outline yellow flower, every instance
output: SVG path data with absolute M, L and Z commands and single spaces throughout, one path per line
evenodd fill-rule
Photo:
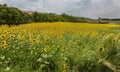
M 0 38 L 3 39 L 5 39 L 5 35 L 1 34 L 0 33 Z
M 33 38 L 32 42 L 36 42 L 35 38 L 34 40 Z
M 7 44 L 6 40 L 4 40 L 0 43 L 3 45 Z
M 60 36 L 60 40 L 63 41 L 64 39 L 64 37 Z
M 104 48 L 99 48 L 100 53 L 101 52 L 104 52 Z
M 32 43 L 40 43 L 42 42 L 38 39 L 34 39 L 30 38 L 29 41 Z
M 18 39 L 21 39 L 22 37 L 23 36 L 19 34 L 18 37 Z
M 1 43 L 4 47 L 5 48 L 9 47 L 8 46 L 6 40 L 3 40 Z
M 66 49 L 66 47 L 64 46 L 62 46 L 62 50 L 65 51 Z
M 39 32 L 38 35 L 41 35 L 41 32 Z
M 56 41 L 57 40 L 52 40 L 52 43 L 55 43 Z
M 45 54 L 46 53 L 50 51 L 52 49 L 48 46 L 47 45 L 44 49 Z
M 15 36 L 16 35 L 10 35 L 10 37 L 12 40 Z
M 48 40 L 50 37 L 46 35 L 44 37 L 45 40 Z
M 26 39 L 25 38 L 24 34 L 22 37 L 22 35 L 18 35 L 18 39 L 22 40 Z
M 9 47 L 8 46 L 6 43 L 4 46 L 3 44 L 4 48 L 5 48 Z
M 110 41 L 109 44 L 112 44 L 112 41 Z
M 80 40 L 77 40 L 77 43 L 80 43 Z
M 64 62 L 63 67 L 63 72 L 66 72 L 67 70 L 67 66 Z
M 11 31 L 7 30 L 3 32 L 5 35 L 9 34 L 10 32 Z
M 114 38 L 113 41 L 113 42 L 117 42 L 118 40 L 118 38 Z

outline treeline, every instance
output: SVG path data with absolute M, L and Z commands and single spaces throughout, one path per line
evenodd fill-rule
M 36 22 L 80 22 L 79 18 L 77 17 L 71 16 L 64 13 L 60 15 L 58 15 L 51 13 L 41 13 L 35 12 L 31 15 L 33 18 L 35 23 Z
M 87 21 L 82 20 L 78 17 L 68 15 L 64 13 L 60 15 L 58 15 L 51 13 L 43 13 L 35 12 L 31 14 L 29 14 L 18 9 L 14 7 L 8 7 L 5 3 L 4 5 L 0 5 L 0 24 L 1 24 L 16 25 L 28 23 L 33 22 L 85 22 Z
M 116 21 L 120 21 L 120 18 L 110 18 L 112 19 L 108 18 L 100 18 L 99 16 L 99 20 L 111 20 Z
M 4 5 L 0 5 L 0 24 L 7 24 L 12 25 L 10 24 L 14 25 L 26 23 L 32 22 L 31 17 L 30 15 L 24 12 L 23 12 L 16 8 L 12 7 L 7 7 L 7 6 L 5 3 Z

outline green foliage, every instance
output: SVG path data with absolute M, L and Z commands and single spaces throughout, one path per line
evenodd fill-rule
M 111 27 L 109 27 L 112 25 L 104 25 L 101 27 L 97 25 L 93 24 L 83 24 L 73 23 L 71 24 L 67 22 L 66 24 L 64 23 L 57 23 L 50 25 L 51 23 L 45 24 L 47 23 L 41 23 L 37 25 L 35 24 L 20 25 L 20 26 L 7 27 L 1 27 L 0 33 L 0 43 L 1 41 L 0 50 L 0 72 L 6 72 L 4 71 L 15 72 L 62 72 L 66 70 L 68 72 L 114 72 L 107 66 L 111 64 L 116 66 L 119 71 L 120 67 L 120 35 L 119 31 L 120 27 L 119 25 L 115 25 Z M 107 62 L 107 65 L 105 65 L 105 62 Z M 55 26 L 58 25 L 60 26 Z
M 38 13 L 36 12 L 32 14 L 32 16 L 35 22 L 80 22 L 80 21 L 77 17 L 71 16 L 68 15 L 64 13 L 65 14 L 58 15 L 51 13 Z
M 5 24 L 12 25 L 16 25 L 20 24 L 27 23 L 31 22 L 31 18 L 29 14 L 28 16 L 28 14 L 23 12 L 16 8 L 12 7 L 7 7 L 6 3 L 5 5 L 0 5 L 0 24 Z
M 84 19 L 77 17 L 68 15 L 64 13 L 60 15 L 57 15 L 53 13 L 41 13 L 35 12 L 32 14 L 31 15 L 22 11 L 19 10 L 19 9 L 12 7 L 7 7 L 7 4 L 3 4 L 5 5 L 0 5 L 0 24 L 16 25 L 23 24 L 31 22 L 86 22 L 88 21 L 84 21 Z

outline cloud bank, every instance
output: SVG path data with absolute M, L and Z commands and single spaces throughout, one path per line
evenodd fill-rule
M 64 13 L 65 13 L 76 16 L 94 18 L 102 17 L 107 18 L 120 18 L 120 0 L 0 0 L 0 4 L 4 4 L 5 3 L 9 6 L 17 7 L 22 10 L 31 10 L 43 12 L 50 12 L 59 14 Z

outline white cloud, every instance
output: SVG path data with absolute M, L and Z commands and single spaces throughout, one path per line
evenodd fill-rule
M 120 0 L 0 0 L 1 5 L 2 4 L 5 3 L 9 5 L 7 6 L 14 6 L 19 8 L 23 10 L 33 10 L 42 12 L 46 12 L 61 13 L 66 13 L 77 16 L 81 16 L 94 18 L 103 17 L 112 17 L 110 18 L 120 17 Z

